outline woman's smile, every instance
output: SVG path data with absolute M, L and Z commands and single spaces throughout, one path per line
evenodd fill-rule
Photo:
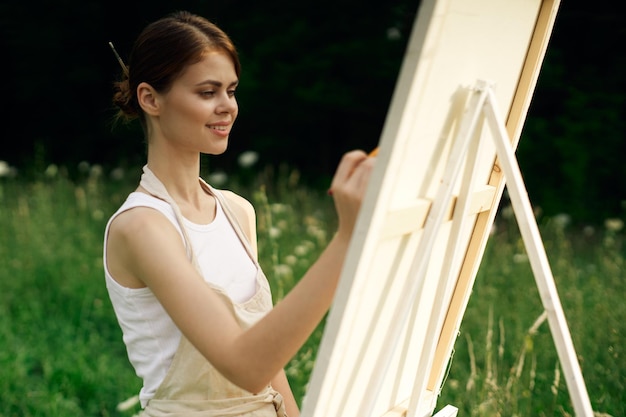
M 207 126 L 212 132 L 213 133 L 223 137 L 227 137 L 230 133 L 231 125 L 231 123 L 219 123 L 221 124 L 217 124 L 207 125 Z

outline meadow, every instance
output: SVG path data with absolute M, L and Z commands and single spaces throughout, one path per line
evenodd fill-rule
M 36 178 L 28 181 L 9 175 L 0 178 L 0 412 L 0 417 L 132 416 L 138 409 L 134 398 L 141 386 L 127 359 L 121 335 L 104 286 L 102 262 L 103 231 L 107 220 L 136 184 L 140 170 L 104 172 L 100 167 L 83 164 L 71 181 L 63 167 L 50 166 Z M 540 321 L 543 310 L 522 242 L 509 208 L 502 206 L 480 268 L 438 404 L 453 404 L 460 409 L 459 416 L 569 416 L 574 414 L 547 322 Z M 626 360 L 624 346 L 626 331 L 626 290 L 624 234 L 622 219 L 608 219 L 602 226 L 574 226 L 566 214 L 548 218 L 538 214 L 542 236 L 594 410 L 601 416 L 626 416 Z M 271 282 L 274 299 L 280 301 L 325 246 L 336 224 L 331 200 L 324 191 L 303 186 L 297 171 L 282 167 L 235 179 L 222 176 L 223 187 L 238 191 L 256 205 L 260 261 Z M 287 373 L 299 401 L 305 393 L 323 328 L 323 322 L 287 368 Z

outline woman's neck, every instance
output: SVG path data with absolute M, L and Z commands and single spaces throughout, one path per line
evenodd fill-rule
M 200 197 L 204 193 L 199 183 L 200 160 L 199 155 L 192 157 L 188 156 L 184 158 L 176 155 L 161 155 L 149 152 L 148 157 L 147 166 L 163 184 L 172 198 L 178 202 L 186 202 L 194 205 Z

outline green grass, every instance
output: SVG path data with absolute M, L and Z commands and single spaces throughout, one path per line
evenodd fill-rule
M 134 186 L 139 172 L 115 181 L 93 169 L 82 178 L 71 181 L 62 173 L 49 172 L 39 180 L 27 183 L 11 178 L 0 178 L 0 386 L 0 417 L 131 416 L 137 407 L 119 412 L 116 405 L 137 393 L 141 385 L 128 362 L 119 329 L 105 289 L 102 266 L 102 233 L 107 219 Z M 460 407 L 460 416 L 561 416 L 574 415 L 547 322 L 528 332 L 543 310 L 516 225 L 503 211 L 487 247 L 455 348 L 455 353 L 438 404 L 450 404 Z M 626 416 L 626 362 L 623 348 L 626 322 L 623 231 L 614 229 L 580 230 L 566 227 L 557 219 L 541 219 L 542 235 L 594 410 L 613 416 Z M 331 200 L 324 193 L 300 185 L 297 172 L 283 168 L 276 171 L 269 170 L 239 186 L 235 183 L 228 185 L 251 200 L 257 209 L 260 260 L 271 282 L 275 301 L 290 289 L 327 243 L 335 223 Z M 322 324 L 286 369 L 298 400 L 304 395 L 323 328 Z
M 466 416 L 561 416 L 574 415 L 565 381 L 547 321 L 542 320 L 543 309 L 531 269 L 514 221 L 505 219 L 498 224 L 500 230 L 490 241 L 464 318 L 447 382 L 444 386 L 441 401 L 458 405 Z M 548 221 L 542 225 L 542 233 L 551 267 L 594 411 L 615 416 L 626 415 L 624 387 L 626 379 L 623 347 L 626 311 L 624 307 L 625 285 L 623 268 L 624 256 L 621 236 L 610 230 L 595 231 L 568 231 L 557 221 Z

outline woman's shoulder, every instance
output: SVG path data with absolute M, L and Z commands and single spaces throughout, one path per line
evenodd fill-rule
M 226 198 L 228 203 L 234 205 L 233 209 L 234 208 L 247 211 L 254 215 L 254 208 L 250 201 L 244 197 L 230 190 L 219 189 L 221 190 L 216 190 L 219 192 Z
M 141 211 L 145 209 L 153 209 L 162 213 L 168 217 L 174 216 L 174 211 L 172 207 L 168 202 L 149 194 L 138 191 L 134 191 L 128 195 L 126 199 L 113 216 L 114 217 L 127 212 L 133 212 L 131 209 L 140 209 L 135 211 Z
M 177 225 L 172 220 L 168 208 L 163 206 L 159 203 L 154 204 L 133 204 L 125 206 L 112 217 L 110 223 L 110 232 L 113 233 L 121 230 L 130 235 L 137 233 L 141 234 L 150 228 L 160 229 L 166 224 L 170 224 Z
M 162 226 L 162 222 L 165 221 L 172 223 L 176 226 L 175 214 L 170 204 L 151 195 L 141 192 L 134 192 L 129 195 L 125 201 L 117 211 L 110 219 L 108 228 L 116 231 L 121 229 L 126 231 L 139 229 L 154 225 L 158 227 Z

